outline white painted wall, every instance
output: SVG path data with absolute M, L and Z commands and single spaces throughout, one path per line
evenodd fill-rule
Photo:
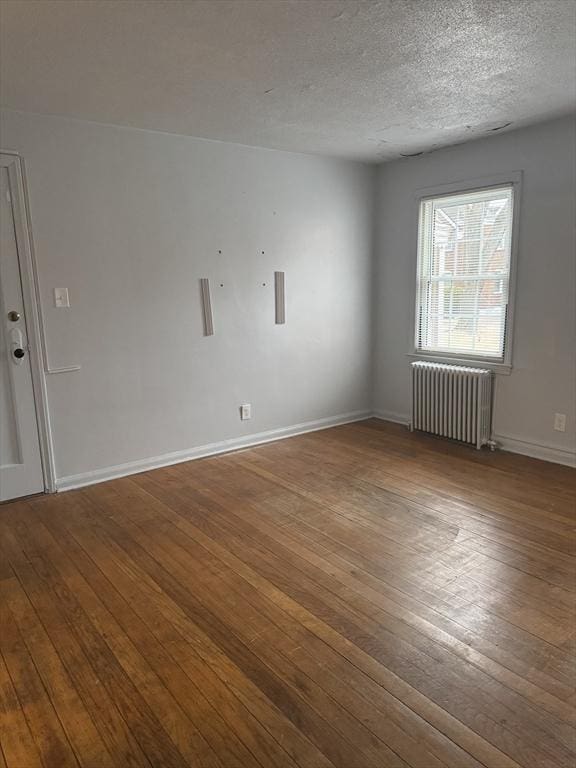
M 3 111 L 0 146 L 20 152 L 25 159 L 49 355 L 52 367 L 80 365 L 80 371 L 48 376 L 49 401 L 59 479 L 92 472 L 104 477 L 110 467 L 198 449 L 221 441 L 249 439 L 250 435 L 374 410 L 390 418 L 409 418 L 409 363 L 414 311 L 416 223 L 414 200 L 419 188 L 511 170 L 524 170 L 512 374 L 497 377 L 495 431 L 513 449 L 563 458 L 574 450 L 576 373 L 574 120 L 568 118 L 379 167 L 377 207 L 373 216 L 375 170 L 360 164 L 65 119 Z M 198 278 L 211 278 L 216 336 L 203 337 Z M 275 326 L 273 271 L 287 272 L 287 325 Z M 54 309 L 52 290 L 69 287 L 72 308 Z M 241 423 L 237 408 L 245 401 L 253 404 L 253 420 Z M 568 415 L 565 434 L 551 428 L 555 411 Z M 378 237 L 375 258 L 377 281 L 372 280 L 373 229 Z
M 80 364 L 80 371 L 48 376 L 49 401 L 59 479 L 268 430 L 370 409 L 371 303 L 373 169 L 360 164 L 51 117 L 5 111 L 2 116 L 1 147 L 19 152 L 25 158 L 35 245 L 50 362 L 53 367 Z M 198 278 L 211 278 L 216 336 L 203 337 Z M 287 324 L 274 325 L 274 270 L 286 271 Z M 71 309 L 54 309 L 52 290 L 64 286 L 70 289 Z M 246 401 L 253 404 L 253 420 L 241 423 L 237 407 Z
M 380 166 L 378 179 L 376 321 L 374 403 L 376 411 L 393 418 L 408 420 L 410 406 L 408 353 L 413 346 L 417 223 L 415 201 L 418 189 L 517 169 L 524 172 L 521 205 L 517 287 L 513 345 L 513 369 L 511 375 L 497 375 L 494 426 L 497 436 L 515 450 L 546 456 L 546 448 L 554 449 L 551 455 L 569 460 L 569 453 L 575 451 L 576 383 L 576 263 L 575 214 L 576 201 L 575 156 L 575 119 L 567 118 L 446 149 L 422 157 L 398 161 Z M 567 413 L 566 433 L 553 431 L 554 412 Z

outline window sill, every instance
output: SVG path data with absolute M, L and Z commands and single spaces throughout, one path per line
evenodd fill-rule
M 414 351 L 406 355 L 413 360 L 420 360 L 424 362 L 432 362 L 482 368 L 490 370 L 499 375 L 510 375 L 512 368 L 512 364 L 501 362 L 493 362 L 486 359 L 477 359 L 453 357 L 436 354 L 423 353 Z

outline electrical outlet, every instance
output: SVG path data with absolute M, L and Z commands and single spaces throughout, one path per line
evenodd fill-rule
M 566 414 L 555 413 L 554 418 L 554 430 L 561 432 L 565 432 L 566 426 Z
M 251 419 L 251 404 L 244 404 L 240 406 L 240 416 L 241 420 L 247 420 Z

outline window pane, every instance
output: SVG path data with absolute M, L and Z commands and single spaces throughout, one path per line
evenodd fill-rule
M 418 263 L 418 312 L 417 347 L 424 350 L 501 358 L 503 354 L 506 310 L 508 299 L 512 203 L 512 187 L 489 189 L 429 200 L 421 203 Z

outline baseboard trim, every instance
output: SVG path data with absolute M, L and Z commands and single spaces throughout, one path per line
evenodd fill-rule
M 356 411 L 348 413 L 240 437 L 140 460 L 107 467 L 84 473 L 58 478 L 56 484 L 56 491 L 65 491 L 135 474 L 153 469 L 242 449 L 348 423 L 374 418 L 399 424 L 409 425 L 408 415 L 385 411 Z M 576 452 L 496 434 L 494 438 L 502 450 L 576 468 Z
M 508 436 L 499 434 L 494 434 L 493 438 L 498 444 L 499 449 L 509 452 L 523 455 L 538 459 L 571 467 L 576 467 L 576 453 L 566 449 L 561 449 L 553 446 L 522 440 Z M 409 425 L 410 419 L 408 415 L 385 411 L 375 411 L 372 417 L 387 421 L 400 424 Z
M 79 474 L 57 478 L 56 491 L 66 491 L 162 467 L 197 459 L 229 452 L 284 439 L 301 434 L 367 419 L 372 416 L 371 411 L 355 411 L 352 412 L 253 434 L 243 437 L 234 438 L 149 458 L 107 467 Z
M 382 420 L 404 425 L 408 426 L 410 423 L 410 417 L 406 415 L 393 412 L 385 411 L 374 411 L 372 415 L 375 418 Z
M 503 435 L 495 434 L 494 439 L 502 450 L 527 456 L 538 459 L 571 467 L 576 467 L 576 453 L 572 451 L 551 446 L 523 440 Z

